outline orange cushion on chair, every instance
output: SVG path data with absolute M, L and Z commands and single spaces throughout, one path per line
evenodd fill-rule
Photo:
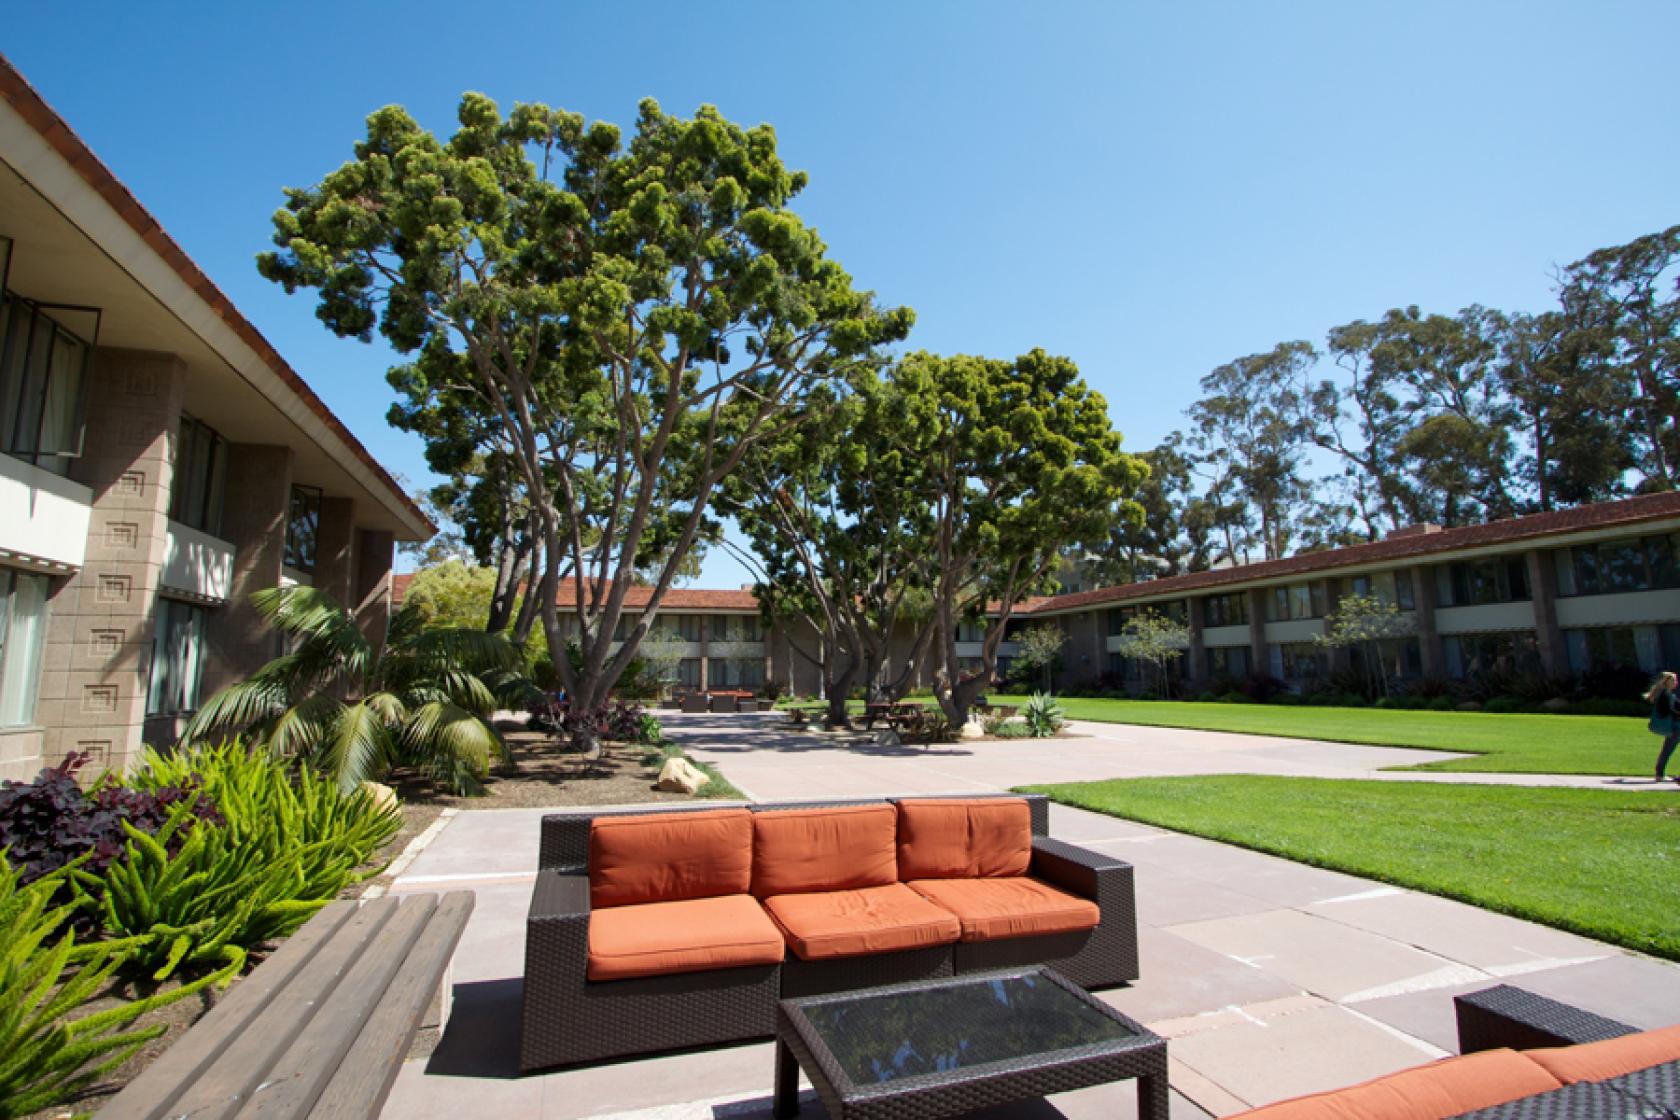
M 764 905 L 796 956 L 805 961 L 932 947 L 956 942 L 960 933 L 957 919 L 899 883 L 882 886 L 830 892 L 780 895 L 766 899 Z
M 1642 1069 L 1672 1061 L 1680 1061 L 1680 1024 L 1607 1040 L 1570 1046 L 1527 1050 L 1524 1054 L 1566 1084 L 1615 1078 Z
M 1445 1059 L 1405 1070 L 1350 1087 L 1272 1104 L 1240 1114 L 1241 1120 L 1439 1120 L 1560 1088 L 1560 1084 L 1553 1076 L 1521 1054 L 1506 1048 Z
M 1010 798 L 979 799 L 917 799 L 899 801 L 898 868 L 902 881 L 943 878 L 1001 877 L 1025 875 L 1030 864 L 1032 849 L 1031 816 L 1026 800 Z
M 752 893 L 760 898 L 793 893 L 845 890 L 890 884 L 897 881 L 896 855 L 897 811 L 889 802 L 862 805 L 764 811 L 753 814 Z
M 756 901 L 743 893 L 729 896 L 620 906 L 590 912 L 587 978 L 596 981 L 781 963 L 785 950 L 781 933 Z
M 1038 880 L 1026 877 L 1006 878 L 936 879 L 911 881 L 908 887 L 958 918 L 963 943 L 1082 931 L 1096 927 L 1101 915 L 1096 903 L 1064 892 Z
M 748 809 L 728 809 L 597 817 L 591 822 L 589 872 L 592 909 L 650 902 L 672 901 L 746 893 L 751 880 L 752 820 Z

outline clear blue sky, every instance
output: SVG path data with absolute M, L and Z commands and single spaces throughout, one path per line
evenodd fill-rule
M 383 462 L 417 481 L 426 477 L 418 441 L 385 427 L 387 351 L 329 336 L 305 296 L 289 298 L 254 272 L 282 186 L 309 184 L 345 159 L 368 111 L 398 101 L 439 132 L 449 132 L 460 92 L 480 89 L 504 104 L 535 99 L 629 126 L 643 95 L 683 113 L 710 101 L 741 123 L 772 122 L 788 162 L 812 176 L 796 206 L 861 284 L 918 312 L 912 346 L 1009 357 L 1037 345 L 1072 356 L 1106 399 L 1129 448 L 1148 448 L 1176 426 L 1212 366 L 1396 306 L 1538 308 L 1550 298 L 1549 270 L 1593 250 L 1680 222 L 1680 84 L 1674 80 L 1680 3 L 1268 3 L 478 3 L 290 4 L 30 4 L 6 12 L 2 49 Z M 705 582 L 731 586 L 745 574 L 722 554 L 708 560 Z

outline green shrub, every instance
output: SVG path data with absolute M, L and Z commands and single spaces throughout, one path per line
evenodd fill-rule
M 134 946 L 126 941 L 106 941 L 77 945 L 67 925 L 75 905 L 53 905 L 53 899 L 74 869 L 64 868 L 23 887 L 6 856 L 0 853 L 0 1120 L 10 1120 L 67 1102 L 166 1030 L 163 1024 L 128 1030 L 140 1017 L 157 1008 L 192 995 L 211 984 L 226 984 L 240 967 L 238 959 L 173 990 L 72 1019 L 69 1015 L 102 991 Z
M 1484 704 L 1483 710 L 1492 713 L 1512 713 L 1520 711 L 1525 706 L 1520 698 L 1512 696 L 1497 696 L 1487 700 Z
M 1415 697 L 1423 701 L 1428 710 L 1437 711 L 1452 711 L 1456 709 L 1457 703 L 1451 696 L 1440 695 L 1427 699 Z
M 999 724 L 991 733 L 998 738 L 1007 739 L 1015 739 L 1032 737 L 1032 731 L 1026 723 L 1017 720 Z
M 1300 694 L 1289 692 L 1278 692 L 1266 702 L 1274 705 L 1293 706 L 1300 706 L 1306 702 Z
M 1306 697 L 1305 703 L 1310 706 L 1321 707 L 1340 706 L 1341 698 L 1339 694 L 1331 692 L 1319 692 Z
M 1031 695 L 1021 711 L 1030 737 L 1037 738 L 1053 736 L 1066 723 L 1065 712 L 1050 693 L 1036 692 Z
M 1233 690 L 1225 693 L 1218 697 L 1218 702 L 1228 704 L 1242 704 L 1252 702 L 1246 694 L 1239 690 Z
M 175 835 L 190 822 L 191 805 L 178 806 L 154 837 L 129 826 L 126 850 L 101 877 L 78 871 L 77 880 L 111 936 L 135 939 L 129 962 L 163 980 L 182 962 L 242 958 L 245 949 L 290 933 L 344 889 L 377 873 L 379 868 L 360 869 L 401 827 L 395 807 L 381 808 L 364 789 L 341 795 L 331 778 L 304 767 L 293 780 L 279 761 L 252 754 L 236 741 L 218 746 L 199 746 L 166 758 L 151 752 L 134 782 L 143 788 L 152 781 L 175 785 L 190 773 L 221 810 L 225 824 L 193 826 L 183 843 Z
M 1217 702 L 1220 698 L 1218 693 L 1211 691 L 1203 691 L 1197 695 L 1196 700 L 1203 703 L 1212 702 Z
M 1573 702 L 1568 709 L 1569 714 L 1646 717 L 1650 716 L 1650 705 L 1640 700 L 1591 698 Z

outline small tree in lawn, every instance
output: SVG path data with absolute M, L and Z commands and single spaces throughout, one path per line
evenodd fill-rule
M 1326 622 L 1326 633 L 1315 638 L 1318 643 L 1329 648 L 1361 648 L 1368 674 L 1372 665 L 1376 666 L 1377 683 L 1381 697 L 1389 695 L 1389 682 L 1383 652 L 1383 643 L 1408 636 L 1415 632 L 1415 620 L 1401 612 L 1398 607 L 1375 596 L 1351 595 L 1342 598 Z
M 657 698 L 663 699 L 680 678 L 680 666 L 686 656 L 688 643 L 679 635 L 667 627 L 657 626 L 643 640 L 638 654 L 644 663 L 643 676 L 654 688 Z
M 1119 640 L 1117 651 L 1124 656 L 1147 662 L 1155 667 L 1162 697 L 1169 694 L 1168 666 L 1175 660 L 1183 656 L 1190 644 L 1189 629 L 1184 625 L 1154 611 L 1145 611 L 1126 623 Z
M 1045 692 L 1051 691 L 1055 672 L 1060 667 L 1061 651 L 1068 639 L 1066 632 L 1054 624 L 1044 624 L 1028 628 L 1019 634 L 1016 639 L 1018 650 L 1013 663 L 1025 673 L 1037 673 Z

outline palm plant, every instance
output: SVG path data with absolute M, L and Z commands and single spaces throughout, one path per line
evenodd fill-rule
M 182 741 L 191 742 L 231 732 L 279 757 L 294 758 L 330 774 L 344 792 L 399 765 L 409 765 L 461 793 L 476 793 L 493 757 L 511 764 L 508 748 L 489 720 L 498 707 L 523 706 L 530 688 L 516 650 L 501 635 L 468 629 L 425 629 L 419 613 L 404 608 L 393 617 L 383 645 L 368 641 L 351 615 L 329 594 L 310 587 L 294 586 L 259 590 L 250 600 L 271 626 L 291 638 L 290 649 L 241 682 L 225 687 L 204 703 L 185 728 Z

